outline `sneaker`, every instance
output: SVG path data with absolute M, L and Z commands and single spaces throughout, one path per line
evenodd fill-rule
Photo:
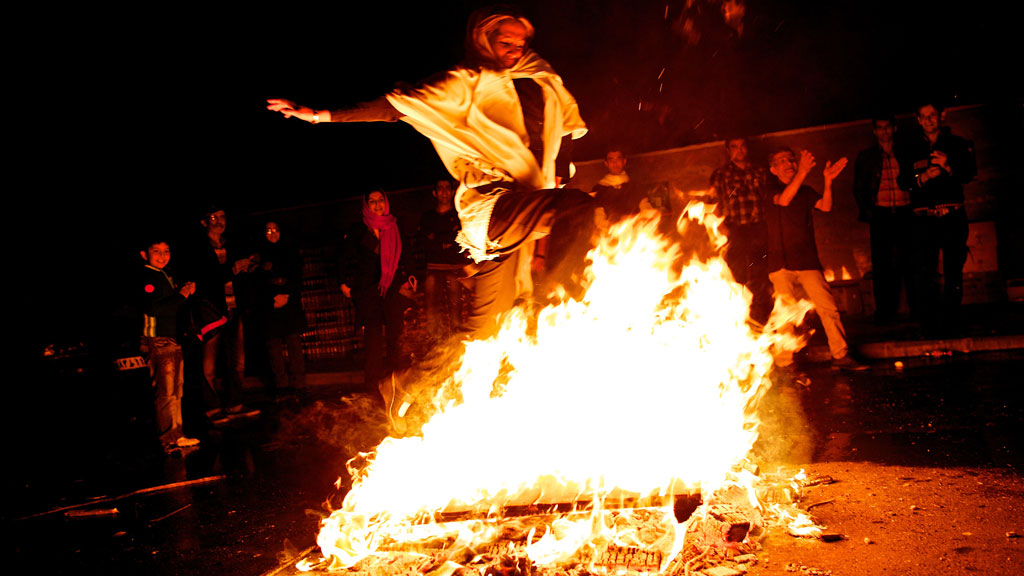
M 175 443 L 179 448 L 186 448 L 198 446 L 201 440 L 194 438 L 182 437 L 178 438 Z
M 869 370 L 870 366 L 857 361 L 848 355 L 838 359 L 834 359 L 831 366 L 832 370 L 843 371 L 852 371 L 856 372 Z
M 251 409 L 242 404 L 238 404 L 225 409 L 229 417 L 235 416 L 240 417 L 252 417 L 257 416 L 261 413 L 259 409 Z
M 404 399 L 409 396 L 403 392 L 401 396 L 403 400 L 400 404 L 396 399 L 401 391 L 393 373 L 388 379 L 380 382 L 378 388 L 382 396 L 385 403 L 385 410 L 388 421 L 393 431 L 399 435 L 404 434 L 406 427 L 404 420 L 404 414 L 408 407 L 408 403 Z
M 223 411 L 219 411 L 209 418 L 210 422 L 213 426 L 220 426 L 225 424 L 229 422 L 232 417 Z

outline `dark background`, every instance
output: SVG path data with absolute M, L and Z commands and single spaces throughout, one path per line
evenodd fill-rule
M 28 201 L 15 214 L 27 219 L 30 243 L 16 249 L 15 286 L 30 297 L 27 302 L 33 345 L 49 340 L 82 338 L 104 325 L 121 300 L 144 236 L 157 229 L 182 238 L 195 232 L 201 205 L 217 200 L 235 216 L 357 195 L 372 187 L 394 190 L 427 184 L 443 172 L 429 142 L 405 124 L 311 125 L 264 110 L 266 97 L 284 97 L 315 107 L 341 106 L 380 96 L 398 82 L 413 82 L 460 61 L 467 14 L 483 3 L 464 0 L 429 4 L 321 2 L 216 7 L 166 3 L 144 7 L 142 11 L 48 8 L 20 22 L 30 31 L 14 56 L 18 84 L 9 95 L 21 127 L 13 167 L 12 193 Z M 538 30 L 533 47 L 559 71 L 592 130 L 574 150 L 578 160 L 602 157 L 605 144 L 618 141 L 634 153 L 716 140 L 732 134 L 752 134 L 868 118 L 878 108 L 906 114 L 921 97 L 936 96 L 949 106 L 1021 99 L 1019 24 L 989 3 L 749 1 L 742 36 L 725 24 L 717 1 L 528 1 L 519 3 Z M 681 31 L 688 17 L 699 36 Z

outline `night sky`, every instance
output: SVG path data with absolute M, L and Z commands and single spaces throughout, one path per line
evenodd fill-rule
M 425 185 L 443 170 L 428 141 L 405 124 L 309 125 L 264 110 L 266 97 L 283 97 L 316 107 L 341 106 L 377 97 L 399 82 L 412 82 L 456 64 L 461 58 L 466 16 L 483 2 L 459 1 L 413 4 L 378 2 L 355 8 L 353 2 L 291 2 L 272 12 L 249 3 L 233 9 L 164 4 L 135 13 L 60 12 L 25 47 L 23 92 L 33 106 L 21 116 L 31 125 L 22 140 L 15 169 L 30 174 L 28 213 L 38 216 L 37 249 L 23 255 L 38 341 L 60 333 L 65 338 L 101 322 L 115 306 L 123 269 L 133 266 L 140 233 L 159 227 L 186 231 L 196 223 L 200 206 L 214 199 L 239 213 L 321 202 L 358 194 L 373 186 L 391 190 Z M 588 1 L 537 1 L 519 3 L 538 29 L 533 47 L 559 71 L 592 130 L 574 150 L 577 160 L 601 157 L 606 144 L 617 141 L 634 153 L 717 140 L 729 134 L 752 134 L 868 118 L 879 107 L 906 114 L 921 97 L 934 94 L 951 106 L 1021 99 L 1019 25 L 991 3 L 970 2 L 949 8 L 938 2 L 749 1 L 740 35 L 722 19 L 719 1 Z

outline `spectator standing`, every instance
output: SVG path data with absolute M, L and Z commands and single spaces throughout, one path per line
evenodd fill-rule
M 401 345 L 405 309 L 409 307 L 411 294 L 416 290 L 416 279 L 407 273 L 403 265 L 403 242 L 396 218 L 391 213 L 388 198 L 382 191 L 372 191 L 364 197 L 362 205 L 362 226 L 358 226 L 346 237 L 340 264 L 342 293 L 353 301 L 357 324 L 363 327 L 363 347 L 365 356 L 364 387 L 367 392 L 374 393 L 390 374 L 407 366 L 407 359 L 402 356 Z
M 255 317 L 265 341 L 272 377 L 271 389 L 274 394 L 281 395 L 301 391 L 305 386 L 305 366 L 301 335 L 306 330 L 307 325 L 301 299 L 302 262 L 298 249 L 282 237 L 280 226 L 275 221 L 269 221 L 264 224 L 263 237 L 258 253 L 259 300 L 255 308 Z
M 594 185 L 590 193 L 605 212 L 609 223 L 614 223 L 625 217 L 640 213 L 643 208 L 652 208 L 646 194 L 630 177 L 626 170 L 627 158 L 621 147 L 609 147 L 606 153 L 604 161 L 607 172 L 598 183 Z
M 178 320 L 185 302 L 195 292 L 195 285 L 190 281 L 178 287 L 166 269 L 171 257 L 169 243 L 159 239 L 151 243 L 140 253 L 146 262 L 142 272 L 139 295 L 142 301 L 143 325 L 140 349 L 149 366 L 155 395 L 155 410 L 160 442 L 166 454 L 200 444 L 198 439 L 186 437 L 183 432 L 182 403 L 184 380 L 184 365 L 181 347 L 177 341 L 180 337 Z
M 427 337 L 434 342 L 445 342 L 461 325 L 461 306 L 465 280 L 463 269 L 472 262 L 455 241 L 461 225 L 454 204 L 454 187 L 449 179 L 441 179 L 435 183 L 432 192 L 436 202 L 434 208 L 425 212 L 421 215 L 417 238 L 425 263 L 425 273 L 423 277 Z
M 912 252 L 913 232 L 913 215 L 909 193 L 898 186 L 900 167 L 896 157 L 894 144 L 895 122 L 891 114 L 872 119 L 872 128 L 876 141 L 875 145 L 861 151 L 855 160 L 853 192 L 859 208 L 859 220 L 870 223 L 870 237 L 873 289 L 875 304 L 875 321 L 880 324 L 888 324 L 895 320 L 899 307 L 901 291 L 905 286 L 908 306 L 916 306 Z
M 798 289 L 805 293 L 812 303 L 827 335 L 834 370 L 861 371 L 870 368 L 850 357 L 844 328 L 833 295 L 822 273 L 815 240 L 813 217 L 814 210 L 829 212 L 832 208 L 832 183 L 848 163 L 845 157 L 833 164 L 827 161 L 824 171 L 824 190 L 820 197 L 813 188 L 804 184 L 804 180 L 816 164 L 813 155 L 806 150 L 802 150 L 798 162 L 793 151 L 788 148 L 782 148 L 772 152 L 769 158 L 769 171 L 776 177 L 769 184 L 766 208 L 766 226 L 770 279 L 777 294 L 798 298 Z M 776 358 L 777 365 L 785 366 L 793 362 L 791 357 L 781 356 Z
M 728 239 L 724 257 L 736 281 L 749 289 L 752 293 L 751 318 L 762 325 L 767 321 L 772 309 L 773 300 L 765 249 L 765 203 L 772 200 L 765 198 L 765 186 L 768 182 L 766 170 L 750 162 L 747 141 L 743 138 L 732 138 L 725 141 L 729 162 L 714 171 L 710 179 L 710 193 L 720 215 L 724 218 L 722 228 Z
M 248 278 L 248 274 L 253 268 L 253 262 L 248 256 L 240 257 L 235 244 L 226 236 L 227 218 L 225 211 L 217 205 L 211 205 L 204 212 L 201 224 L 204 232 L 191 262 L 196 289 L 194 318 L 198 319 L 204 381 L 204 401 L 207 417 L 216 424 L 225 422 L 230 415 L 256 416 L 260 411 L 247 408 L 241 401 L 245 366 L 243 319 L 244 289 L 240 290 Z M 218 377 L 220 363 L 223 376 Z
M 928 101 L 917 108 L 917 119 L 920 131 L 903 142 L 898 154 L 900 169 L 898 180 L 901 188 L 909 192 L 913 214 L 914 256 L 916 260 L 917 288 L 920 294 L 920 322 L 925 335 L 943 335 L 959 331 L 959 314 L 963 296 L 963 267 L 966 262 L 969 228 L 964 203 L 964 185 L 972 180 L 977 173 L 973 144 L 954 134 L 944 125 L 945 112 L 940 105 Z M 937 272 L 940 252 L 943 262 L 941 283 Z

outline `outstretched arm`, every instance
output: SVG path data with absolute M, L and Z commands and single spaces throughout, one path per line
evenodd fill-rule
M 342 108 L 334 110 L 324 109 L 318 110 L 299 105 L 289 100 L 283 99 L 267 99 L 267 110 L 279 112 L 287 118 L 295 117 L 310 123 L 333 122 L 371 122 L 378 121 L 393 122 L 399 120 L 403 115 L 390 104 L 384 96 L 370 102 L 360 103 L 348 108 Z
M 273 111 L 279 112 L 286 118 L 290 118 L 295 117 L 310 123 L 317 123 L 327 121 L 331 121 L 331 114 L 329 110 L 315 110 L 304 106 L 298 105 L 292 101 L 284 99 L 267 99 L 267 109 Z
M 822 197 L 815 203 L 815 208 L 824 212 L 830 212 L 833 205 L 832 182 L 843 170 L 848 162 L 847 158 L 843 157 L 833 164 L 828 160 L 823 171 L 824 179 L 824 189 Z

